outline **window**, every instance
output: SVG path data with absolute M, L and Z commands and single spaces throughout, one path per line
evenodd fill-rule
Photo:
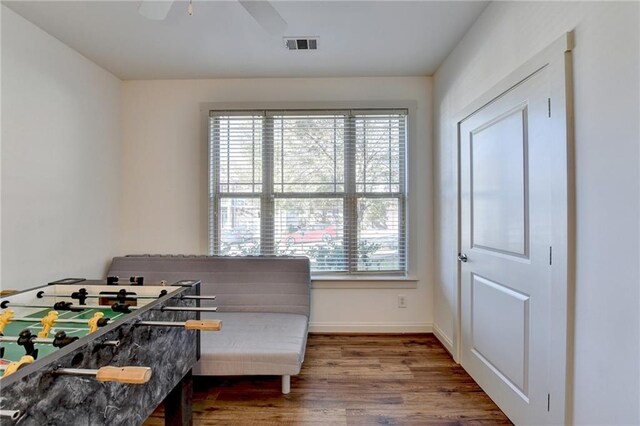
M 405 151 L 407 110 L 263 111 L 210 111 L 209 119 L 210 176 L 209 183 L 210 219 L 210 253 L 220 255 L 301 255 L 310 257 L 313 273 L 406 273 L 405 209 L 406 205 Z

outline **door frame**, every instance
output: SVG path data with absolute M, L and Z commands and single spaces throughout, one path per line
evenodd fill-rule
M 556 378 L 550 381 L 549 398 L 549 422 L 555 424 L 572 424 L 573 351 L 575 264 L 575 198 L 574 163 L 573 86 L 572 51 L 574 47 L 574 34 L 572 30 L 565 34 L 506 77 L 465 108 L 456 116 L 457 192 L 457 250 L 461 252 L 461 125 L 464 120 L 486 106 L 495 101 L 543 68 L 549 68 L 550 88 L 551 137 L 558 143 L 552 144 L 551 161 L 552 181 L 556 183 L 551 190 L 551 204 L 554 208 L 551 215 L 553 261 L 551 267 L 551 298 L 550 302 L 551 322 L 549 378 Z M 462 326 L 461 297 L 462 296 L 460 263 L 456 260 L 457 288 L 455 302 L 455 315 L 452 354 L 456 362 L 460 362 Z

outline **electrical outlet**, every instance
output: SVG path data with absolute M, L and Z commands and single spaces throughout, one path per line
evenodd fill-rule
M 405 295 L 398 295 L 398 308 L 406 308 L 407 306 L 407 299 Z

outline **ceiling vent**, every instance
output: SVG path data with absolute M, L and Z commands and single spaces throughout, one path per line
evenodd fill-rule
M 284 39 L 285 47 L 289 50 L 317 50 L 318 42 L 318 37 L 285 37 Z

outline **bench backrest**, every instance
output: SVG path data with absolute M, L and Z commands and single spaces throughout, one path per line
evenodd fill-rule
M 109 276 L 116 275 L 127 279 L 131 276 L 143 276 L 147 282 L 165 280 L 171 283 L 180 280 L 197 279 L 202 281 L 201 295 L 217 295 L 216 301 L 202 301 L 202 306 L 217 306 L 220 312 L 267 312 L 303 314 L 309 316 L 310 308 L 310 268 L 309 259 L 304 257 L 243 257 L 137 255 L 114 258 L 108 272 Z

